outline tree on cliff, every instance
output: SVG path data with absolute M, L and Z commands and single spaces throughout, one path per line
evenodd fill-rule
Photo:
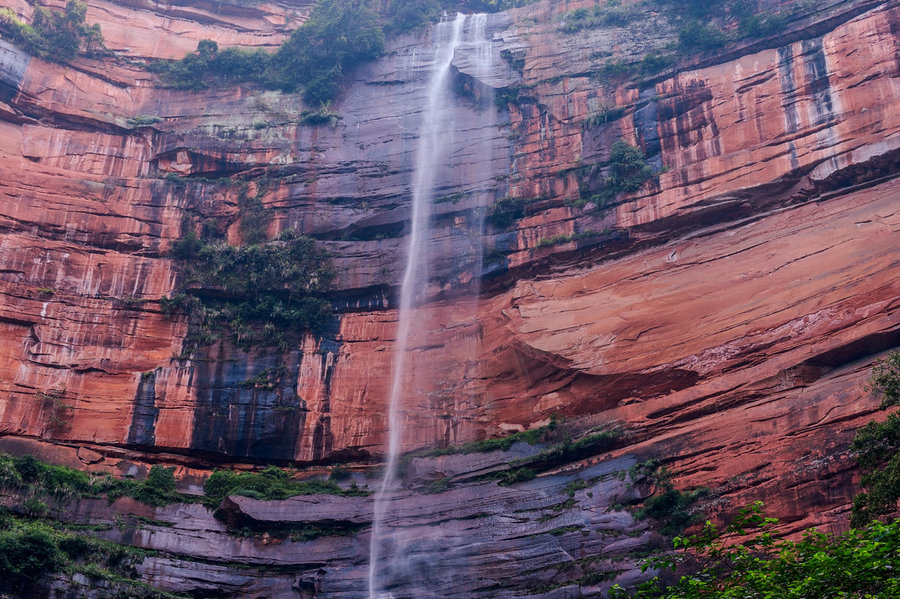
M 64 11 L 46 9 L 39 6 L 35 7 L 31 26 L 22 22 L 10 8 L 0 9 L 0 31 L 8 38 L 31 54 L 56 60 L 66 60 L 83 53 L 89 55 L 97 54 L 104 49 L 102 33 L 98 24 L 86 25 L 86 4 L 75 0 L 69 0 Z
M 294 32 L 273 56 L 272 65 L 275 77 L 282 87 L 291 90 L 302 86 L 304 90 L 304 99 L 316 105 L 333 99 L 338 90 L 338 78 L 347 69 L 380 56 L 384 50 L 384 34 L 379 24 L 377 15 L 361 0 L 320 0 L 313 10 L 308 21 Z
M 343 73 L 361 63 L 377 58 L 384 51 L 384 35 L 376 14 L 361 1 L 321 0 L 313 10 L 308 21 L 294 31 L 289 39 L 272 55 L 260 49 L 248 50 L 233 47 L 220 50 L 213 40 L 201 40 L 195 52 L 187 54 L 182 60 L 171 62 L 159 61 L 151 66 L 151 70 L 158 72 L 166 85 L 181 89 L 204 89 L 213 81 L 233 83 L 251 82 L 289 91 L 303 90 L 304 100 L 314 105 L 324 104 L 334 99 L 339 90 L 339 80 Z
M 876 518 L 895 513 L 900 497 L 900 412 L 893 411 L 884 422 L 871 422 L 857 432 L 852 447 L 863 470 L 862 484 L 866 491 L 855 496 L 851 521 L 854 526 L 862 526 Z M 873 368 L 869 388 L 881 396 L 880 409 L 885 410 L 900 405 L 900 351 L 893 351 L 884 359 L 878 360 Z

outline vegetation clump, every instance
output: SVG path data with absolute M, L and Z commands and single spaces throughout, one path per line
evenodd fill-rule
M 900 495 L 900 412 L 892 411 L 884 422 L 871 422 L 858 430 L 851 446 L 863 471 L 862 482 L 865 491 L 855 496 L 851 521 L 854 526 L 864 526 L 874 519 L 897 512 Z M 893 351 L 884 359 L 878 360 L 873 368 L 869 388 L 881 396 L 880 409 L 885 410 L 900 405 L 900 351 Z
M 174 468 L 167 468 L 157 465 L 152 466 L 147 478 L 140 482 L 130 479 L 119 479 L 106 475 L 89 474 L 73 468 L 46 463 L 30 455 L 16 456 L 0 453 L 0 487 L 26 493 L 36 500 L 37 496 L 64 499 L 83 497 L 107 497 L 110 502 L 123 496 L 129 496 L 149 505 L 159 506 L 186 500 L 185 496 L 175 491 Z M 44 510 L 27 510 L 32 512 L 46 511 L 46 505 Z M 37 507 L 33 501 L 30 505 Z
M 600 110 L 589 114 L 585 119 L 582 125 L 584 130 L 594 129 L 602 125 L 619 119 L 623 117 L 625 113 L 625 108 L 620 106 L 606 106 Z
M 380 15 L 373 10 L 372 3 L 359 0 L 319 0 L 306 21 L 272 54 L 260 49 L 248 50 L 233 47 L 220 50 L 214 40 L 201 40 L 196 50 L 177 61 L 158 61 L 151 66 L 164 85 L 180 89 L 199 90 L 218 84 L 253 83 L 270 88 L 302 93 L 305 101 L 314 106 L 326 106 L 338 96 L 342 77 L 354 67 L 377 58 L 383 54 L 385 36 L 406 32 L 423 26 L 440 18 L 444 13 L 459 10 L 471 13 L 494 12 L 526 4 L 533 0 L 394 0 L 378 5 L 384 11 Z
M 191 231 L 173 247 L 173 254 L 185 261 L 185 277 L 182 291 L 162 300 L 163 309 L 170 313 L 180 310 L 187 313 L 194 330 L 182 356 L 187 358 L 202 345 L 207 345 L 220 338 L 221 331 L 228 331 L 239 346 L 283 344 L 292 331 L 315 328 L 323 323 L 331 314 L 331 304 L 322 296 L 328 289 L 335 273 L 328 264 L 327 254 L 319 249 L 312 238 L 300 236 L 241 246 L 230 245 L 222 241 L 207 243 Z
M 153 552 L 122 545 L 96 538 L 83 529 L 76 531 L 67 529 L 64 525 L 34 518 L 15 517 L 6 510 L 0 509 L 0 592 L 13 593 L 17 596 L 37 596 L 38 586 L 43 578 L 52 573 L 63 572 L 69 575 L 79 573 L 93 580 L 101 580 L 115 583 L 119 596 L 137 599 L 178 599 L 182 596 L 159 591 L 144 583 L 133 580 L 136 574 L 135 566 Z
M 290 478 L 287 472 L 273 466 L 269 466 L 258 473 L 238 473 L 233 471 L 217 470 L 209 476 L 204 484 L 204 505 L 211 508 L 217 508 L 228 495 L 237 495 L 266 500 L 280 500 L 295 496 L 319 494 L 350 496 L 366 496 L 370 492 L 354 488 L 344 489 L 332 480 L 295 481 Z
M 506 196 L 494 202 L 485 218 L 486 222 L 497 229 L 506 229 L 515 222 L 525 216 L 528 205 L 539 200 L 541 198 L 515 198 Z
M 684 572 L 674 584 L 667 585 L 657 576 L 630 593 L 616 585 L 609 595 L 615 599 L 630 597 L 638 599 L 695 599 L 707 597 L 720 599 L 753 597 L 834 599 L 854 597 L 889 598 L 900 597 L 900 578 L 896 574 L 896 567 L 900 560 L 900 519 L 888 524 L 876 522 L 863 529 L 856 529 L 834 536 L 809 529 L 799 541 L 776 538 L 771 530 L 778 521 L 763 514 L 761 502 L 739 511 L 737 518 L 722 531 L 709 521 L 699 534 L 673 539 L 679 554 L 649 559 L 645 566 Z M 748 540 L 735 543 L 734 539 L 748 536 Z
M 31 54 L 58 61 L 67 61 L 81 54 L 94 55 L 105 50 L 102 33 L 98 24 L 89 25 L 85 23 L 87 5 L 83 2 L 68 0 L 64 11 L 35 6 L 31 24 L 27 24 L 20 20 L 11 8 L 0 8 L 0 33 Z
M 485 439 L 456 446 L 451 446 L 429 450 L 424 456 L 435 456 L 459 454 L 484 453 L 492 451 L 507 451 L 516 443 L 523 442 L 533 446 L 545 440 L 549 432 L 555 430 L 558 424 L 555 420 L 544 426 L 518 432 L 502 437 Z
M 636 4 L 623 5 L 617 0 L 608 0 L 603 4 L 599 4 L 589 8 L 583 7 L 564 13 L 561 17 L 563 21 L 560 30 L 567 33 L 575 33 L 584 29 L 589 29 L 612 26 L 624 26 L 640 17 L 640 12 Z
M 623 140 L 617 140 L 611 148 L 609 161 L 584 168 L 581 173 L 581 191 L 582 201 L 592 201 L 600 207 L 609 206 L 619 193 L 637 191 L 648 181 L 655 177 L 652 167 L 647 163 L 644 153 L 640 148 L 632 146 Z M 597 176 L 601 172 L 605 172 L 606 176 Z
M 181 89 L 203 90 L 214 83 L 227 84 L 250 82 L 294 92 L 301 90 L 306 101 L 314 105 L 328 103 L 336 97 L 341 75 L 358 64 L 377 58 L 384 51 L 384 35 L 375 13 L 362 1 L 346 2 L 342 0 L 319 0 L 307 21 L 295 31 L 273 55 L 261 50 L 229 48 L 220 51 L 214 40 L 200 40 L 197 50 L 178 61 L 170 62 L 159 61 L 152 66 L 165 85 Z

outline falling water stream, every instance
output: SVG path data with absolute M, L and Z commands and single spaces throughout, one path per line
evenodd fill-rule
M 435 57 L 427 87 L 427 100 L 423 110 L 413 166 L 411 223 L 398 309 L 398 322 L 389 399 L 387 464 L 381 484 L 375 496 L 374 515 L 370 549 L 368 580 L 369 599 L 388 599 L 395 596 L 388 590 L 409 575 L 409 566 L 405 554 L 407 542 L 401 531 L 389 530 L 386 521 L 398 483 L 397 463 L 403 440 L 403 417 L 401 406 L 410 389 L 407 383 L 408 355 L 415 310 L 428 283 L 431 241 L 428 237 L 438 170 L 448 161 L 454 124 L 448 100 L 452 93 L 449 84 L 454 54 L 463 41 L 463 33 L 467 17 L 459 13 L 455 18 L 438 24 L 434 32 Z M 474 31 L 480 42 L 484 37 L 484 15 L 474 15 Z

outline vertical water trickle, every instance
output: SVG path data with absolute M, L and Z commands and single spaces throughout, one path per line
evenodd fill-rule
M 436 169 L 446 155 L 445 134 L 449 125 L 444 107 L 454 51 L 460 42 L 465 16 L 460 13 L 453 21 L 437 24 L 434 36 L 436 49 L 434 64 L 427 90 L 427 101 L 419 131 L 419 141 L 414 160 L 414 172 L 412 184 L 412 211 L 406 261 L 398 309 L 398 325 L 394 355 L 388 417 L 389 430 L 387 463 L 383 479 L 375 497 L 373 525 L 370 547 L 368 586 L 370 599 L 380 599 L 392 596 L 384 593 L 385 581 L 390 575 L 386 570 L 386 559 L 388 552 L 394 569 L 403 558 L 403 539 L 396 538 L 397 534 L 386 535 L 384 522 L 390 502 L 390 494 L 397 481 L 397 458 L 401 450 L 402 428 L 400 407 L 407 364 L 407 353 L 414 308 L 419 295 L 427 285 L 429 254 L 428 224 L 430 220 Z

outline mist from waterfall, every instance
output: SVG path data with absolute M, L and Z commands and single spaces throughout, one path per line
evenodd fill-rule
M 426 100 L 418 130 L 418 141 L 413 160 L 411 221 L 398 306 L 398 319 L 388 407 L 388 436 L 387 459 L 383 478 L 375 496 L 368 576 L 368 599 L 395 599 L 392 589 L 401 596 L 420 597 L 430 596 L 426 589 L 404 589 L 409 585 L 415 586 L 419 578 L 409 557 L 409 544 L 423 541 L 406 539 L 402 528 L 388 526 L 392 501 L 399 490 L 398 460 L 403 444 L 404 422 L 403 405 L 416 390 L 408 384 L 410 343 L 417 305 L 424 299 L 424 293 L 429 284 L 429 267 L 432 262 L 430 230 L 436 188 L 440 183 L 438 173 L 450 158 L 454 127 L 452 104 L 453 92 L 450 85 L 454 55 L 463 42 L 464 30 L 476 43 L 476 77 L 490 68 L 491 52 L 485 33 L 486 15 L 473 15 L 467 29 L 467 17 L 460 13 L 453 19 L 436 24 L 433 36 L 435 56 L 427 86 Z M 470 237 L 476 239 L 469 244 L 477 247 L 469 253 L 467 268 L 477 277 L 481 267 L 483 220 L 483 210 L 474 210 L 476 223 L 471 223 Z

